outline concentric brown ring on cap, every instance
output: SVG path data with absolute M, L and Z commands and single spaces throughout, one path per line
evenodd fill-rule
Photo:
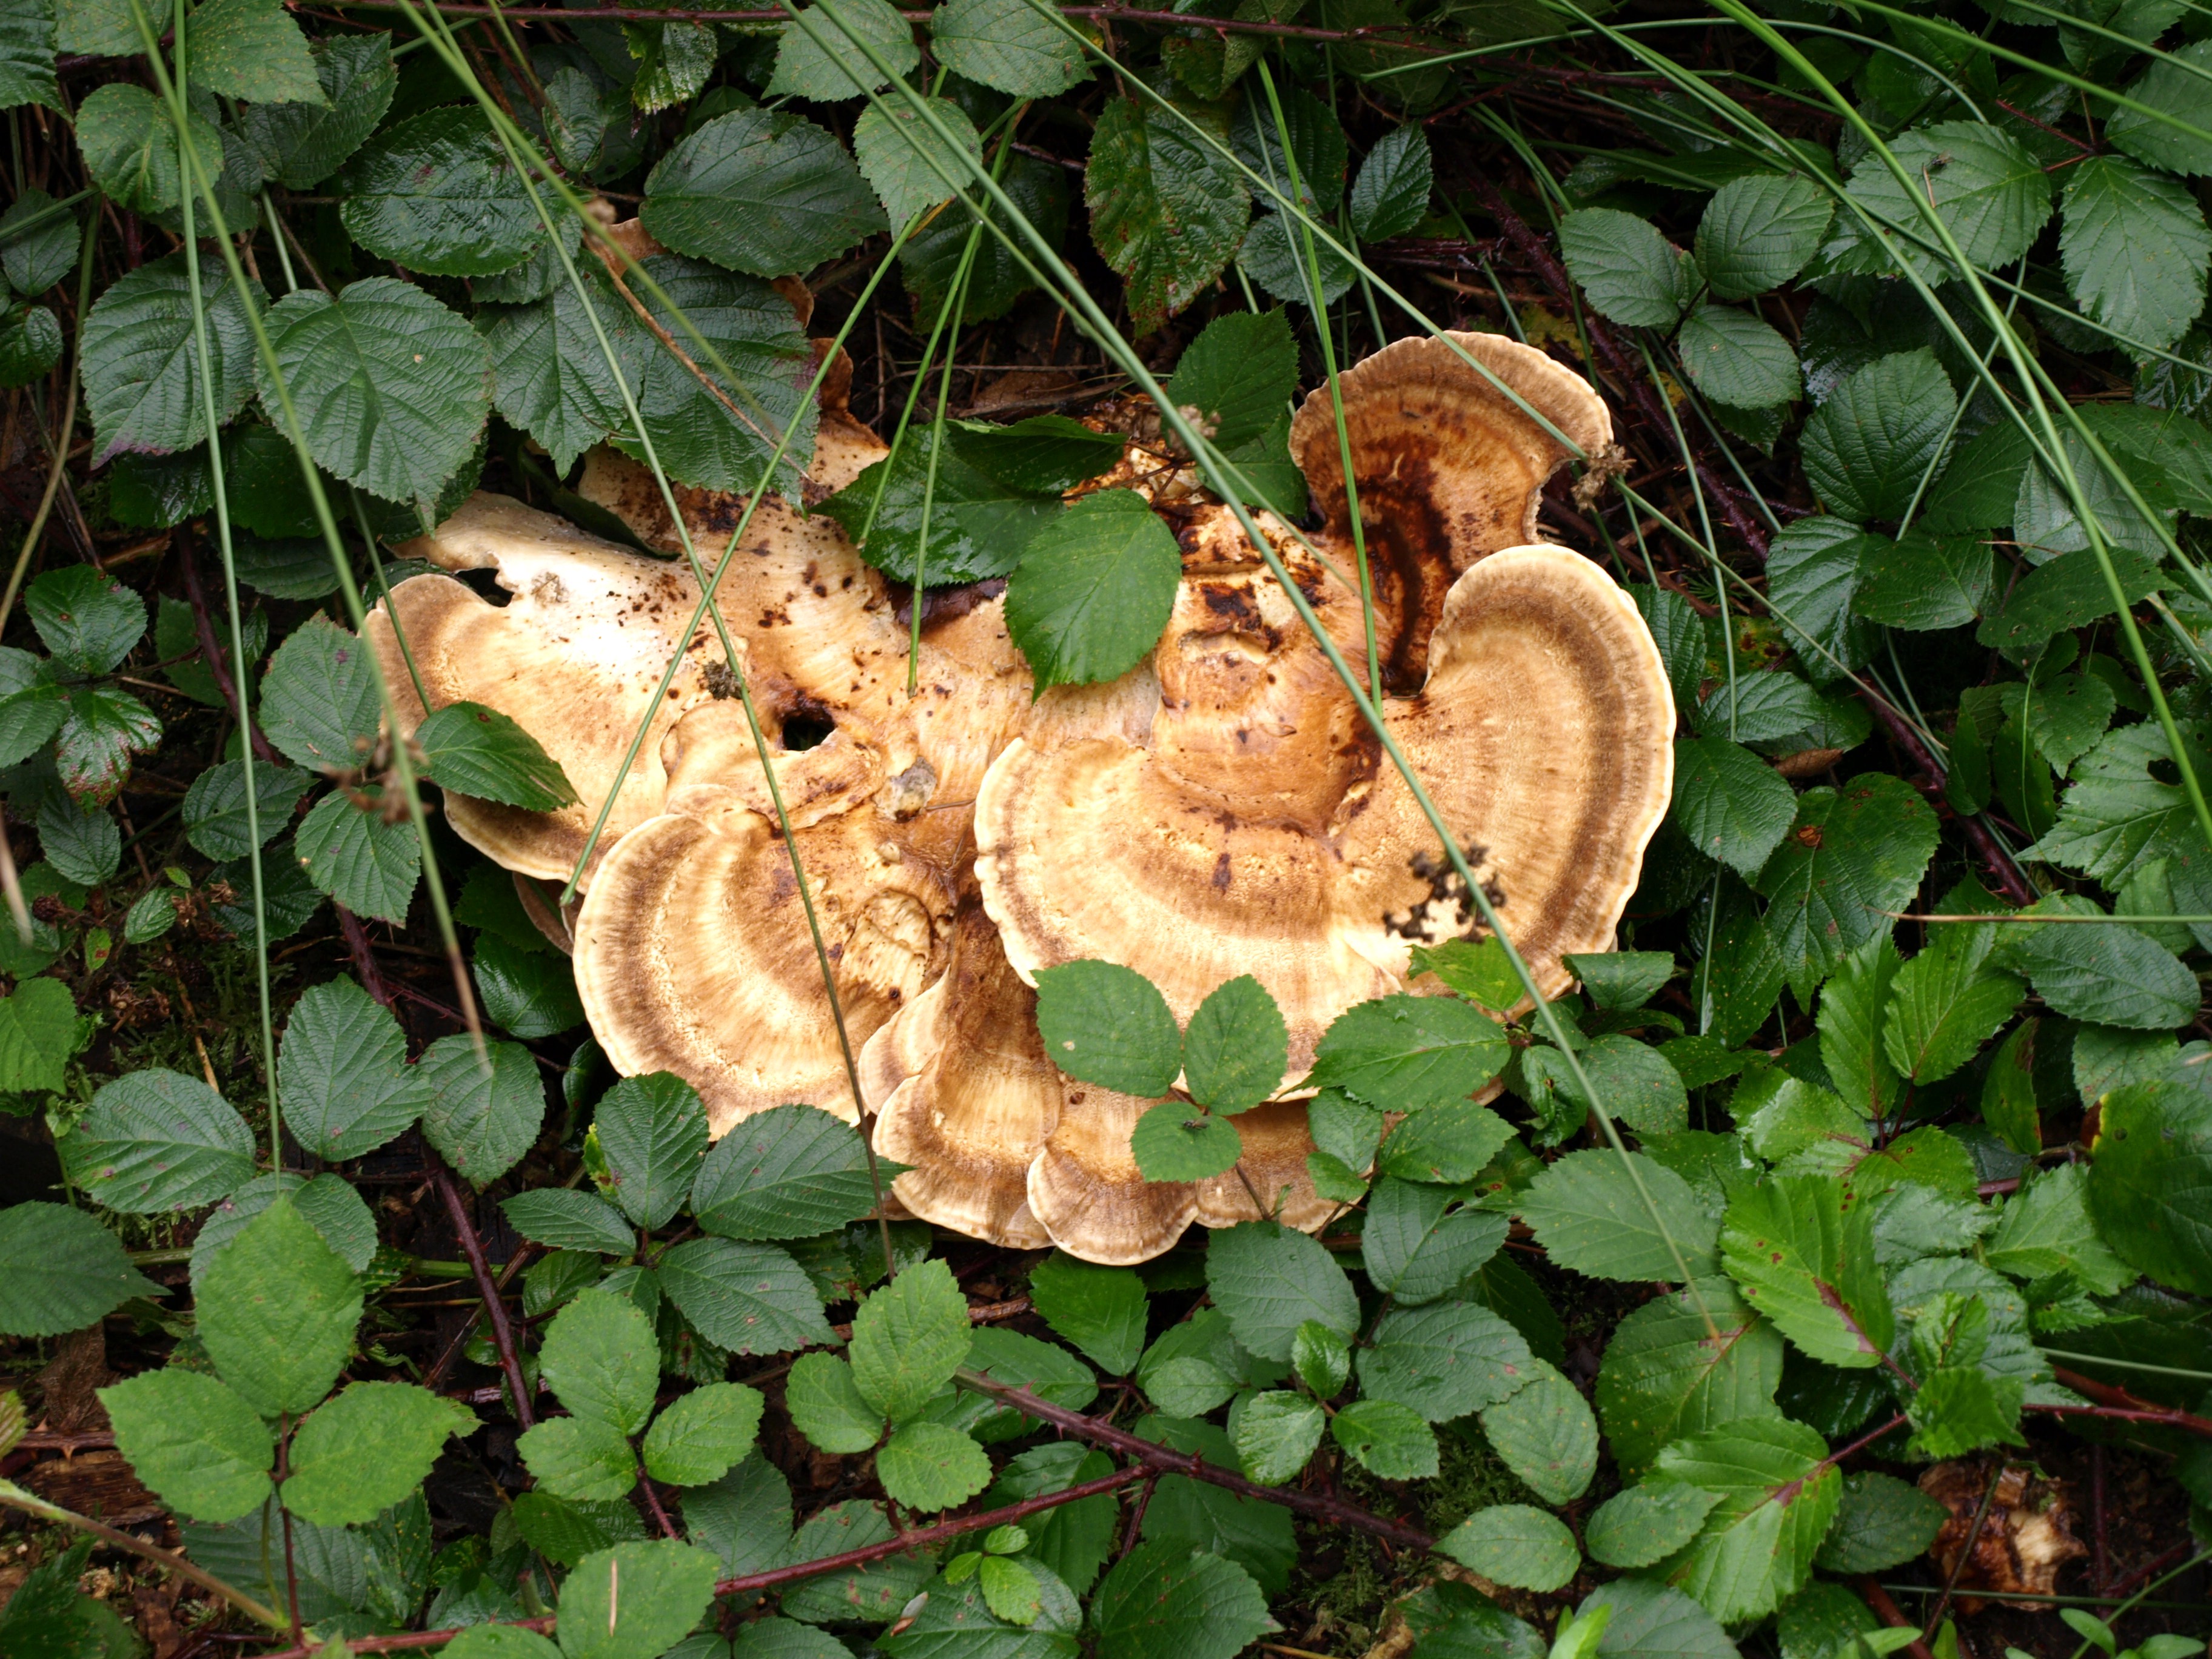
M 576 986 L 592 1028 L 615 1068 L 626 1074 L 672 1071 L 699 1090 L 716 1132 L 753 1112 L 797 1101 L 857 1120 L 830 997 L 823 981 L 791 862 L 795 850 L 809 879 L 849 1040 L 860 1045 L 941 970 L 953 895 L 927 862 L 898 857 L 872 809 L 841 815 L 793 834 L 788 848 L 761 814 L 738 809 L 717 817 L 665 814 L 633 830 L 605 860 L 574 925 Z
M 1454 585 L 1431 641 L 1430 673 L 1421 695 L 1386 707 L 1387 726 L 1480 877 L 1494 884 L 1500 919 L 1548 996 L 1572 982 L 1565 956 L 1613 949 L 1614 930 L 1639 878 L 1643 851 L 1668 809 L 1675 712 L 1664 664 L 1632 600 L 1597 564 L 1565 548 L 1540 545 L 1506 550 L 1481 560 Z M 1393 975 L 1406 972 L 1409 940 L 1389 930 L 1386 917 L 1406 915 L 1430 896 L 1429 881 L 1413 868 L 1416 855 L 1437 851 L 1435 834 L 1395 768 L 1383 768 L 1369 793 L 1348 801 L 1336 839 L 1344 862 L 1336 900 L 1344 934 Z
M 1389 344 L 1340 377 L 1339 386 L 1383 639 L 1381 651 L 1386 689 L 1403 694 L 1419 688 L 1428 641 L 1451 582 L 1484 555 L 1537 540 L 1540 489 L 1577 449 L 1594 456 L 1610 447 L 1610 413 L 1587 381 L 1534 349 L 1497 335 L 1455 332 Z M 1292 422 L 1291 448 L 1327 521 L 1321 538 L 1348 561 L 1352 543 L 1334 400 L 1325 386 L 1309 395 Z

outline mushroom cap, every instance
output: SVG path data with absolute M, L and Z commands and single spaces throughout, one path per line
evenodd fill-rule
M 1513 400 L 1516 395 L 1586 453 L 1595 455 L 1611 445 L 1610 412 L 1585 380 L 1533 348 L 1496 335 L 1453 331 L 1442 337 L 1407 338 L 1386 346 L 1339 377 L 1339 386 L 1378 611 L 1379 646 L 1387 690 L 1403 694 L 1419 689 L 1425 665 L 1426 642 L 1452 581 L 1486 554 L 1537 540 L 1541 486 L 1572 453 Z M 1334 404 L 1326 386 L 1309 395 L 1292 422 L 1290 447 L 1327 522 L 1321 536 L 1351 568 L 1352 539 Z
M 505 868 L 565 882 L 587 843 L 602 805 L 616 793 L 597 854 L 659 810 L 666 782 L 658 756 L 662 740 L 688 708 L 703 700 L 712 635 L 684 635 L 697 591 L 681 568 L 617 546 L 507 497 L 478 491 L 429 536 L 400 550 L 452 570 L 491 569 L 514 598 L 495 605 L 451 575 L 431 574 L 406 579 L 369 613 L 365 634 L 379 654 L 401 722 L 410 733 L 426 715 L 392 627 L 395 615 L 432 704 L 479 701 L 517 720 L 563 768 L 580 799 L 555 811 L 533 812 L 456 795 L 446 807 L 458 833 Z M 684 660 L 618 792 L 615 781 L 672 655 Z
M 1395 982 L 1338 933 L 1331 900 L 1337 859 L 1326 834 L 1346 793 L 1372 776 L 1379 750 L 1326 659 L 1264 566 L 1215 563 L 1210 541 L 1202 562 L 1189 563 L 1168 624 L 1148 663 L 1159 702 L 1148 726 L 1107 736 L 1060 735 L 1040 722 L 1002 753 L 986 777 L 976 811 L 977 878 L 1015 971 L 1030 984 L 1040 969 L 1090 957 L 1115 961 L 1151 978 L 1181 1022 L 1222 981 L 1249 972 L 1274 996 L 1290 1029 L 1289 1077 L 1302 1075 L 1325 1028 L 1345 1007 L 1395 988 Z M 1345 635 L 1358 629 L 1356 599 L 1305 565 L 1325 626 Z
M 1062 1249 L 1081 1259 L 1109 1266 L 1127 1266 L 1149 1260 L 1173 1247 L 1200 1211 L 1199 1191 L 1195 1184 L 1145 1181 L 1131 1150 L 1136 1122 L 1157 1103 L 1089 1085 L 1073 1084 L 1062 1116 L 1028 1170 L 1026 1193 L 1029 1208 Z
M 870 1039 L 861 1060 L 863 1091 L 876 1117 L 873 1144 L 879 1156 L 914 1166 L 894 1180 L 893 1193 L 918 1217 L 1005 1247 L 1042 1249 L 1053 1241 L 1027 1206 L 1028 1169 L 1062 1115 L 1065 1081 L 1047 1059 L 1034 1019 L 1035 994 L 1012 974 L 970 879 L 955 916 L 949 962 L 944 975 Z
M 783 842 L 763 815 L 733 803 L 709 815 L 676 811 L 651 819 L 626 836 L 604 860 L 575 922 L 576 986 L 592 1028 L 613 1066 L 626 1075 L 670 1070 L 699 1089 L 714 1133 L 756 1111 L 797 1101 L 857 1121 L 841 1046 L 791 864 L 794 852 L 806 872 L 848 1036 L 856 1049 L 929 983 L 944 964 L 954 895 L 933 864 L 902 855 L 890 823 L 870 805 L 825 818 Z
M 1667 812 L 1671 791 L 1675 711 L 1666 672 L 1647 628 L 1629 596 L 1594 562 L 1562 547 L 1539 545 L 1506 550 L 1486 557 L 1454 583 L 1431 641 L 1428 681 L 1419 696 L 1386 704 L 1385 723 L 1463 849 L 1480 878 L 1500 887 L 1499 917 L 1548 997 L 1572 983 L 1563 957 L 1613 949 L 1615 926 L 1639 878 L 1642 853 Z M 1343 860 L 1336 897 L 1344 933 L 1393 975 L 1407 972 L 1411 945 L 1384 919 L 1412 913 L 1432 897 L 1431 884 L 1412 867 L 1416 855 L 1437 852 L 1436 836 L 1395 767 L 1382 766 L 1366 793 L 1349 800 L 1336 840 Z

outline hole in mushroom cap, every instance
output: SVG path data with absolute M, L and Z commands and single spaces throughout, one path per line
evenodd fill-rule
M 505 607 L 514 596 L 499 580 L 499 571 L 494 567 L 476 568 L 463 568 L 447 573 L 468 587 L 481 599 L 495 606 Z
M 787 752 L 799 752 L 818 747 L 836 731 L 835 722 L 825 715 L 795 714 L 785 720 L 781 736 L 781 747 Z

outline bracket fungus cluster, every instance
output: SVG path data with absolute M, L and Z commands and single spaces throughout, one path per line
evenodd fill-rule
M 767 498 L 748 522 L 698 628 L 700 586 L 744 514 L 742 499 L 678 489 L 671 505 L 646 471 L 608 449 L 588 457 L 580 490 L 672 561 L 619 547 L 511 501 L 479 494 L 414 550 L 446 571 L 489 569 L 510 597 L 501 605 L 449 574 L 407 580 L 371 624 L 395 688 L 409 686 L 394 620 L 434 703 L 473 698 L 519 720 L 567 769 L 580 804 L 544 814 L 453 800 L 456 830 L 520 877 L 565 882 L 581 860 L 580 904 L 548 925 L 568 943 L 592 1029 L 619 1070 L 677 1073 L 700 1090 L 717 1134 L 753 1111 L 802 1100 L 855 1120 L 848 1042 L 878 1152 L 905 1165 L 894 1194 L 914 1215 L 997 1243 L 1126 1264 L 1168 1249 L 1191 1222 L 1226 1226 L 1267 1211 L 1310 1230 L 1333 1211 L 1313 1190 L 1301 1080 L 1329 1023 L 1359 1001 L 1409 989 L 1411 945 L 1471 927 L 1468 902 L 1431 878 L 1436 834 L 1350 691 L 1230 510 L 1195 490 L 1177 457 L 1133 444 L 1114 478 L 1146 492 L 1177 533 L 1182 578 L 1158 644 L 1118 681 L 1033 691 L 998 596 L 970 589 L 926 608 L 912 696 L 898 596 L 829 520 Z M 1258 520 L 1322 629 L 1356 673 L 1370 659 L 1356 558 L 1370 562 L 1382 723 L 1462 846 L 1547 994 L 1568 985 L 1567 955 L 1607 950 L 1669 796 L 1674 708 L 1656 647 L 1628 596 L 1591 560 L 1535 539 L 1541 487 L 1571 452 L 1607 449 L 1609 417 L 1588 386 L 1534 350 L 1486 335 L 1393 344 L 1340 378 L 1344 433 L 1325 389 L 1298 412 L 1291 442 L 1323 523 L 1304 540 L 1265 514 Z M 1275 998 L 1289 1029 L 1287 1063 L 1273 1100 L 1238 1116 L 1238 1166 L 1204 1182 L 1146 1182 L 1130 1149 L 1133 1127 L 1151 1105 L 1060 1073 L 1036 1030 L 1037 973 L 1092 957 L 1127 965 L 1158 984 L 1179 1021 L 1224 981 L 1250 974 Z M 842 486 L 885 449 L 841 408 L 825 408 L 807 491 Z M 806 899 L 837 991 L 835 1011 L 818 970 Z M 757 743 L 726 653 L 758 709 Z

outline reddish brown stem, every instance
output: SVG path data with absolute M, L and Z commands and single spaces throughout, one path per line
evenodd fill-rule
M 2093 1414 L 2154 1422 L 2212 1438 L 2212 1419 L 2140 1399 L 2122 1388 L 2105 1383 L 2064 1367 L 2053 1366 L 2053 1377 L 2062 1385 L 2100 1404 Z M 2085 1408 L 2062 1406 L 2031 1407 L 2027 1408 L 2065 1414 L 2085 1414 Z
M 1249 1498 L 1276 1504 L 1328 1523 L 1350 1527 L 1405 1547 L 1428 1550 L 1435 1541 L 1429 1534 L 1337 1499 L 1293 1490 L 1261 1486 L 1230 1471 L 1208 1464 L 1194 1455 L 1182 1453 L 1041 1399 L 1026 1388 L 1014 1388 L 963 1367 L 956 1375 L 957 1382 L 1018 1411 L 1106 1449 L 1135 1459 L 1156 1472 L 1184 1475 Z
M 1901 714 L 1888 701 L 1861 683 L 1854 683 L 1858 696 L 1918 775 L 1909 780 L 1939 811 L 1944 809 L 1945 769 Z M 1954 820 L 2007 902 L 2021 906 L 2033 903 L 2039 896 L 1980 816 L 1955 815 Z
M 1368 43 L 1434 55 L 1448 48 L 1406 38 L 1421 33 L 1410 25 L 1378 25 L 1340 28 L 1179 15 L 1152 8 L 1113 4 L 1060 6 L 1062 16 L 1172 27 L 1213 34 L 1242 33 L 1340 43 Z M 592 21 L 787 23 L 790 14 L 779 9 L 700 9 L 598 6 L 578 10 L 553 7 L 498 7 L 498 15 L 512 21 Z M 441 0 L 434 8 L 444 16 L 492 16 L 492 6 Z M 393 0 L 331 0 L 332 11 L 397 9 Z M 933 14 L 927 10 L 904 10 L 900 15 L 909 22 L 927 22 Z
M 638 1483 L 653 1522 L 665 1538 L 678 1539 L 680 1534 L 669 1515 L 650 1475 L 641 1462 L 638 1467 Z
M 957 1517 L 875 1544 L 817 1559 L 720 1581 L 715 1587 L 718 1595 L 755 1592 L 836 1572 L 1006 1524 L 1015 1523 L 1042 1511 L 1112 1491 L 1145 1477 L 1149 1471 L 1141 1465 L 990 1511 Z M 349 1640 L 347 1645 L 353 1653 L 391 1652 L 442 1645 L 461 1633 L 459 1627 Z M 553 1617 L 514 1621 L 514 1627 L 544 1632 L 554 1628 Z M 265 1659 L 310 1659 L 310 1649 L 297 1647 L 269 1656 Z
M 332 902 L 349 951 L 364 988 L 379 1003 L 396 1013 L 394 993 L 386 982 L 373 954 L 370 941 L 361 921 L 349 908 Z
M 1869 1577 L 1859 1579 L 1859 1587 L 1862 1595 L 1883 1624 L 1893 1628 L 1918 1628 L 1904 1616 L 1894 1601 L 1875 1580 Z M 1934 1659 L 1924 1642 L 1917 1638 L 1902 1650 L 1914 1659 Z
M 535 1424 L 530 1391 L 525 1382 L 513 1326 L 474 1224 L 456 1180 L 448 1170 L 441 1168 L 434 1179 L 476 1282 L 490 1324 L 501 1367 L 507 1382 L 518 1425 L 526 1431 Z
M 220 641 L 199 577 L 191 533 L 188 528 L 180 525 L 174 532 L 180 556 L 180 567 L 200 647 L 218 690 L 234 718 L 246 725 L 235 678 L 231 672 L 228 658 Z M 285 763 L 270 744 L 257 721 L 251 730 L 252 748 L 258 759 L 276 766 Z

